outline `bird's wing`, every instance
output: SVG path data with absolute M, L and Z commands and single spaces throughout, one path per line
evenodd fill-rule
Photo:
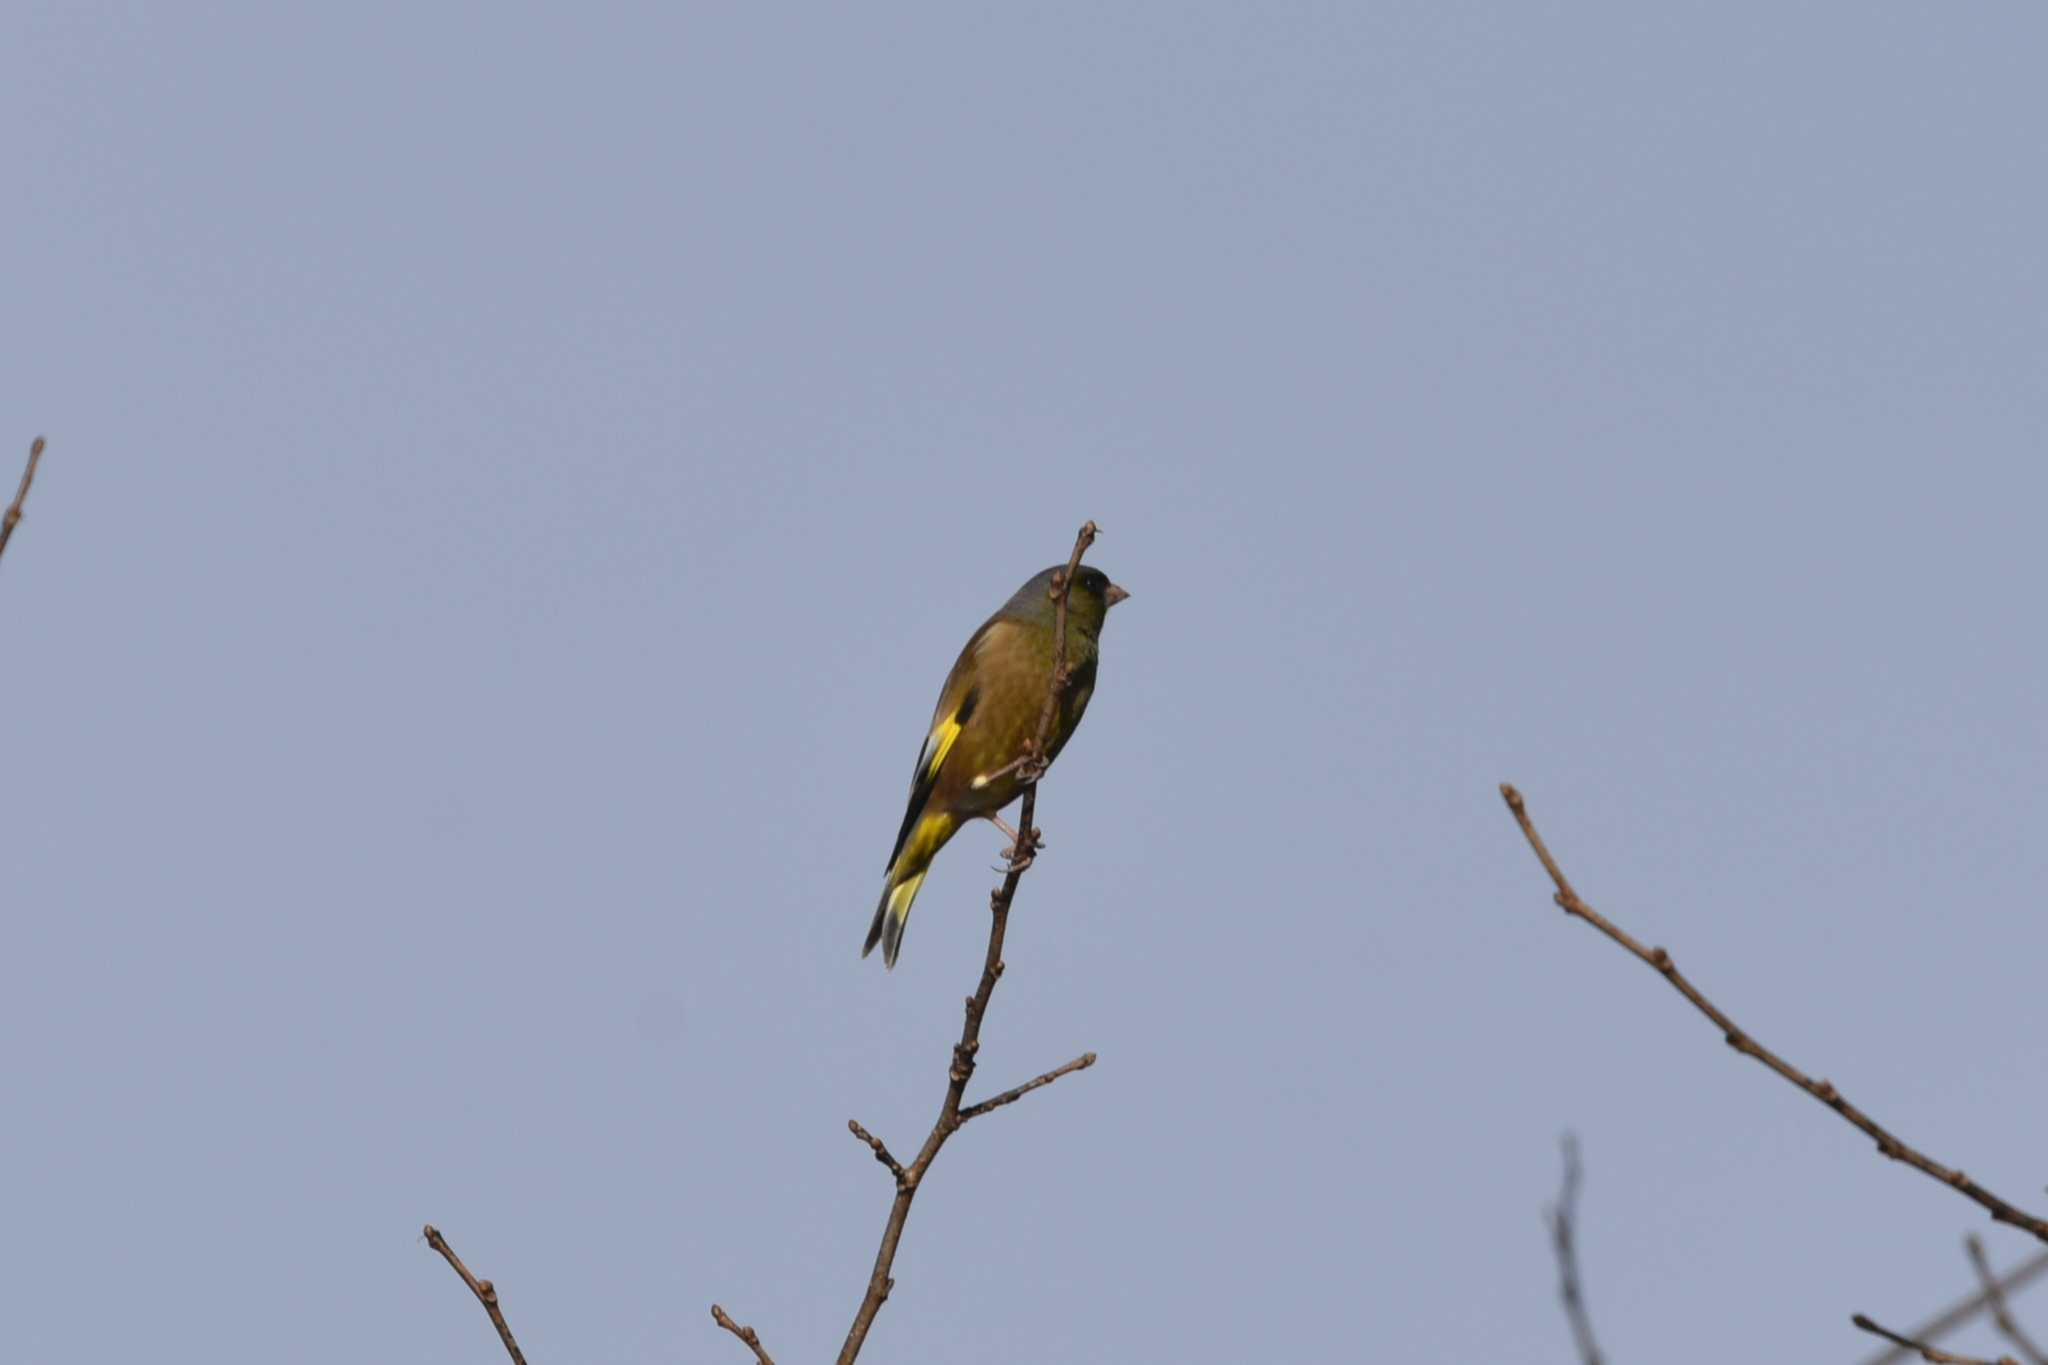
M 905 816 L 886 867 L 893 867 L 937 783 L 945 761 L 960 733 L 971 718 L 980 699 L 980 688 L 971 681 L 970 661 L 980 641 L 979 635 L 968 647 L 949 679 L 917 760 Z

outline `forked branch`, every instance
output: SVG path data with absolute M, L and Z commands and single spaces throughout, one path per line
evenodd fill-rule
M 1994 1299 L 2005 1300 L 2048 1271 L 2048 1249 L 2035 1253 L 1992 1283 L 1939 1311 L 1904 1334 L 1910 1341 L 1923 1343 L 1935 1340 L 1964 1325 L 1989 1308 Z M 1866 1359 L 1862 1365 L 1895 1365 L 1917 1351 L 1919 1347 L 1895 1345 Z
M 1981 1238 L 1973 1233 L 1965 1239 L 1966 1250 L 1979 1280 L 1983 1296 L 1995 1327 L 2030 1365 L 2048 1365 L 2048 1356 L 2020 1325 L 2012 1313 L 2004 1289 L 1991 1266 Z
M 851 1120 L 848 1127 L 874 1150 L 877 1159 L 895 1175 L 896 1191 L 864 1296 L 837 1359 L 838 1365 L 853 1365 L 875 1318 L 894 1287 L 891 1270 L 913 1199 L 944 1142 L 968 1120 L 1013 1102 L 1029 1092 L 1095 1063 L 1090 1052 L 1011 1090 L 963 1108 L 964 1091 L 974 1072 L 981 1028 L 993 991 L 1005 968 L 1002 956 L 1009 912 L 1020 881 L 1042 843 L 1035 825 L 1036 778 L 1045 771 L 1044 755 L 1052 722 L 1072 674 L 1065 650 L 1068 595 L 1080 561 L 1099 533 L 1091 520 L 1080 529 L 1065 567 L 1055 575 L 1051 590 L 1054 603 L 1054 658 L 1046 696 L 1029 749 L 1015 761 L 1027 779 L 1005 879 L 992 894 L 990 932 L 981 976 L 974 994 L 967 998 L 960 1040 L 953 1049 L 947 1087 L 937 1119 L 918 1154 L 906 1165 L 899 1165 L 881 1142 Z
M 847 1128 L 894 1177 L 895 1193 L 866 1289 L 837 1359 L 839 1365 L 853 1365 L 877 1316 L 895 1286 L 891 1271 L 912 1204 L 935 1158 L 948 1139 L 968 1121 L 1009 1104 L 1063 1076 L 1093 1066 L 1096 1054 L 1088 1052 L 1023 1084 L 972 1105 L 963 1105 L 964 1092 L 974 1073 L 983 1021 L 996 985 L 1004 971 L 1003 951 L 1009 914 L 1022 874 L 1030 867 L 1043 841 L 1034 824 L 1037 781 L 1047 767 L 1044 756 L 1053 719 L 1072 676 L 1066 648 L 1067 597 L 1081 560 L 1099 532 L 1092 520 L 1081 526 L 1066 566 L 1055 574 L 1051 589 L 1054 606 L 1054 654 L 1047 692 L 1033 738 L 1000 773 L 1020 772 L 1025 782 L 1015 838 L 1002 884 L 992 893 L 990 931 L 981 975 L 974 993 L 967 998 L 961 1034 L 952 1051 L 944 1097 L 935 1123 L 914 1159 L 901 1163 L 882 1140 L 853 1119 Z M 715 1305 L 715 1319 L 755 1351 L 759 1365 L 771 1365 L 753 1329 L 741 1327 Z
M 974 1071 L 980 1031 L 995 986 L 1004 971 L 1002 955 L 1008 916 L 1020 880 L 1042 843 L 1034 825 L 1036 780 L 1045 770 L 1043 756 L 1053 717 L 1072 676 L 1065 652 L 1068 593 L 1081 559 L 1099 532 L 1092 520 L 1082 526 L 1067 564 L 1053 579 L 1055 655 L 1047 695 L 1036 732 L 1017 764 L 1026 777 L 1017 835 L 1002 884 L 991 895 L 991 927 L 982 973 L 975 993 L 968 998 L 960 1040 L 953 1048 L 946 1092 L 937 1118 L 920 1151 L 907 1165 L 897 1159 L 882 1140 L 851 1119 L 847 1127 L 894 1177 L 896 1192 L 867 1287 L 837 1361 L 850 1365 L 858 1355 L 877 1314 L 895 1285 L 890 1273 L 912 1202 L 940 1148 L 965 1122 L 1012 1103 L 1066 1075 L 1092 1066 L 1097 1058 L 1091 1051 L 1020 1085 L 972 1105 L 961 1103 Z M 446 1259 L 483 1306 L 515 1365 L 526 1364 L 501 1310 L 493 1284 L 474 1277 L 432 1225 L 425 1227 L 427 1242 Z M 735 1321 L 720 1304 L 710 1306 L 715 1323 L 741 1341 L 755 1355 L 756 1365 L 775 1365 L 755 1329 Z

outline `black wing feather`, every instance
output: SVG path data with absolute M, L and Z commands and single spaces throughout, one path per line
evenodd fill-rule
M 904 818 L 888 860 L 885 864 L 885 872 L 894 866 L 937 781 L 938 768 L 927 769 L 923 763 L 921 749 L 919 766 L 913 777 L 913 784 Z M 979 686 L 969 688 L 958 709 L 950 719 L 954 725 L 964 728 L 973 715 L 979 700 Z

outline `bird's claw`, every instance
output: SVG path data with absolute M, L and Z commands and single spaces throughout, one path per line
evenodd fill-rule
M 1017 871 L 1030 866 L 1035 859 L 1036 853 L 1046 846 L 1042 837 L 1042 831 L 1034 827 L 1020 837 L 1013 830 L 1013 843 L 1002 851 L 1005 862 L 1004 871 Z

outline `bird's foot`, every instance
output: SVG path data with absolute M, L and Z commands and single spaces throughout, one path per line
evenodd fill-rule
M 1044 847 L 1041 831 L 1034 828 L 1019 836 L 1016 831 L 1011 831 L 1013 838 L 1011 845 L 1003 850 L 1005 865 L 999 870 L 1007 873 L 1020 872 L 1032 865 L 1038 851 Z
M 1003 867 L 990 870 L 1004 872 L 1029 865 L 1036 852 L 1044 847 L 1041 831 L 1035 828 L 1031 830 L 1027 838 L 997 815 L 991 814 L 983 817 L 1008 836 L 1011 842 L 1001 853 L 1005 862 Z

